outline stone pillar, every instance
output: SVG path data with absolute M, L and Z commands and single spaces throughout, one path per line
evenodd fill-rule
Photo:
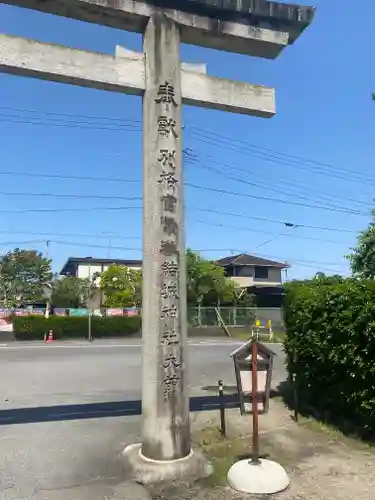
M 180 43 L 178 26 L 161 12 L 151 17 L 144 34 L 145 74 L 145 91 L 143 99 L 143 294 L 142 308 L 143 362 L 143 384 L 142 399 L 143 429 L 142 456 L 154 460 L 175 460 L 190 455 L 190 432 L 185 351 L 187 334 L 185 247 L 183 200 L 181 117 L 182 106 L 180 64 Z
M 144 484 L 190 478 L 195 479 L 205 477 L 212 472 L 212 467 L 201 454 L 191 450 L 189 418 L 189 399 L 187 383 L 186 351 L 187 343 L 187 313 L 184 216 L 182 166 L 181 121 L 180 42 L 178 26 L 162 13 L 157 12 L 150 18 L 144 34 L 145 76 L 145 91 L 143 101 L 143 287 L 142 314 L 143 356 L 143 379 L 142 398 L 143 432 L 142 444 L 127 445 L 123 454 L 135 480 Z

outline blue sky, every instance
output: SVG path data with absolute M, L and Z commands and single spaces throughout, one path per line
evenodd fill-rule
M 196 161 L 185 164 L 185 181 L 206 188 L 222 189 L 244 195 L 237 196 L 186 187 L 187 243 L 211 259 L 227 255 L 230 249 L 288 261 L 293 265 L 289 277 L 309 276 L 318 270 L 345 273 L 348 269 L 344 256 L 355 241 L 356 233 L 367 225 L 374 195 L 375 104 L 371 100 L 371 92 L 375 90 L 372 34 L 375 4 L 372 0 L 363 0 L 360 10 L 337 0 L 319 1 L 315 22 L 293 46 L 287 48 L 277 60 L 271 61 L 182 45 L 182 61 L 205 62 L 211 75 L 276 87 L 277 115 L 269 120 L 189 107 L 184 108 L 184 147 L 192 149 Z M 17 246 L 44 250 L 49 239 L 48 251 L 57 271 L 68 256 L 141 258 L 141 214 L 139 201 L 126 199 L 141 197 L 141 98 L 0 74 L 0 253 Z M 17 8 L 0 5 L 0 32 L 111 54 L 117 44 L 136 50 L 141 50 L 141 36 Z M 274 220 L 291 222 L 301 225 L 343 229 L 349 232 L 300 227 L 289 229 L 289 236 L 279 235 L 287 229 Z M 122 181 L 64 179 L 47 175 L 116 179 Z M 50 209 L 56 212 L 31 212 L 37 209 Z M 57 194 L 75 194 L 79 197 L 62 197 Z M 313 205 L 324 205 L 328 209 L 318 209 Z M 250 196 L 283 200 L 255 199 Z M 280 155 L 260 148 L 276 150 Z M 36 196 L 40 192 L 54 196 Z

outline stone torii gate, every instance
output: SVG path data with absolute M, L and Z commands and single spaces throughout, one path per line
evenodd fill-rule
M 208 467 L 200 456 L 191 450 L 186 365 L 187 320 L 186 299 L 185 242 L 181 135 L 181 106 L 186 104 L 268 118 L 275 114 L 275 92 L 272 88 L 208 76 L 205 65 L 188 65 L 180 62 L 180 42 L 187 43 L 260 57 L 274 58 L 300 35 L 313 19 L 315 9 L 260 0 L 180 0 L 173 3 L 167 0 L 2 0 L 9 4 L 143 34 L 143 54 L 117 47 L 114 56 L 88 52 L 7 35 L 0 35 L 0 71 L 7 73 L 123 93 L 143 96 L 143 313 L 142 324 L 143 346 L 143 387 L 142 394 L 143 434 L 142 445 L 130 445 L 124 453 L 138 480 L 144 483 L 192 474 L 205 476 Z

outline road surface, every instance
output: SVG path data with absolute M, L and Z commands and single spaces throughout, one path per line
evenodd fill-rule
M 88 404 L 141 399 L 141 348 L 139 340 L 128 341 L 96 341 L 91 344 L 80 342 L 44 344 L 25 343 L 0 344 L 0 436 L 1 442 L 0 499 L 15 500 L 64 499 L 63 492 L 69 497 L 69 488 L 108 480 L 116 482 L 125 480 L 120 455 L 125 445 L 140 439 L 140 417 L 114 417 L 72 421 L 45 422 L 36 420 L 25 423 L 9 425 L 2 418 L 6 410 L 36 407 L 52 407 L 57 405 Z M 232 361 L 228 355 L 241 344 L 233 341 L 200 339 L 189 342 L 189 390 L 191 396 L 206 394 L 204 387 L 216 385 L 219 378 L 228 386 L 234 386 L 235 381 Z M 281 345 L 271 344 L 271 348 L 276 352 L 273 388 L 285 377 Z M 94 500 L 91 489 L 87 497 Z

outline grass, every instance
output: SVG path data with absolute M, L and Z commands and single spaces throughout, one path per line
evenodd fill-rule
M 215 427 L 209 427 L 197 433 L 195 437 L 195 442 L 205 456 L 209 459 L 213 466 L 213 474 L 206 480 L 210 486 L 226 485 L 227 480 L 227 473 L 230 468 L 239 458 L 250 454 L 249 442 L 248 438 L 240 437 L 229 439 L 222 436 L 219 429 Z
M 318 420 L 312 417 L 302 417 L 300 416 L 298 420 L 298 424 L 302 427 L 306 428 L 314 432 L 327 434 L 326 435 L 333 439 L 342 440 L 344 436 L 342 432 L 338 429 L 333 427 L 328 424 Z
M 299 416 L 298 425 L 311 431 L 320 434 L 325 434 L 328 440 L 333 441 L 338 441 L 344 444 L 349 447 L 354 448 L 370 451 L 374 451 L 374 443 L 363 441 L 361 438 L 354 434 L 345 434 L 344 432 L 330 424 L 319 420 L 313 417 L 303 417 Z
M 251 459 L 252 437 L 251 433 L 232 435 L 226 438 L 221 435 L 220 430 L 216 427 L 212 426 L 204 429 L 194 435 L 194 443 L 211 463 L 213 467 L 213 472 L 211 476 L 205 480 L 207 485 L 211 487 L 218 486 L 222 486 L 227 484 L 227 475 L 230 468 L 235 462 L 244 459 Z M 265 458 L 275 456 L 283 462 L 281 463 L 288 464 L 292 460 L 288 449 L 275 449 L 274 439 L 271 432 L 262 433 L 260 438 L 261 442 L 260 457 Z
M 284 429 L 277 428 L 269 429 L 260 436 L 261 457 L 274 459 L 288 469 L 297 469 L 299 463 L 317 455 L 328 451 L 333 454 L 340 449 L 335 446 L 343 444 L 347 449 L 346 453 L 374 453 L 374 448 L 353 437 L 348 437 L 335 428 L 311 418 L 300 417 L 297 425 L 291 427 L 286 424 Z M 206 456 L 213 466 L 213 474 L 203 482 L 208 489 L 227 485 L 227 475 L 231 466 L 238 460 L 250 458 L 251 454 L 251 433 L 233 435 L 233 428 L 229 437 L 224 438 L 217 427 L 211 426 L 194 433 L 194 445 Z M 281 435 L 285 439 L 278 439 Z M 286 419 L 290 422 L 287 414 Z

